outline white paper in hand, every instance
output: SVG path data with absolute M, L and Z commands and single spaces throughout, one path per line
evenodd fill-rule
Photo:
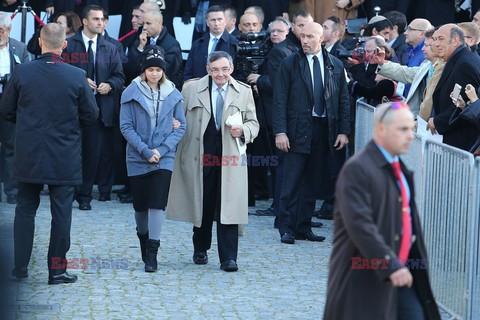
M 439 133 L 432 134 L 430 130 L 428 129 L 427 128 L 427 122 L 420 117 L 418 115 L 417 120 L 417 134 L 425 138 L 437 141 L 438 142 L 443 142 L 443 136 L 438 134 Z
M 238 112 L 234 114 L 229 116 L 226 120 L 226 125 L 230 126 L 235 125 L 243 125 L 243 121 L 242 117 L 241 112 Z M 240 155 L 246 154 L 247 145 L 239 138 L 236 138 L 236 141 L 237 145 Z

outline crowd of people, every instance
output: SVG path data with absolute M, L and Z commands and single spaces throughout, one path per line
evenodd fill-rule
M 398 9 L 371 16 L 353 35 L 352 19 L 357 17 L 357 11 L 375 1 L 339 1 L 328 11 L 329 1 L 297 1 L 291 6 L 288 1 L 206 1 L 167 1 L 163 12 L 155 0 L 127 6 L 131 20 L 123 19 L 120 38 L 115 40 L 106 33 L 108 1 L 47 1 L 46 10 L 54 16 L 29 43 L 30 55 L 25 44 L 10 38 L 11 22 L 9 13 L 0 12 L 0 140 L 2 152 L 2 177 L 7 203 L 17 203 L 15 221 L 15 278 L 25 278 L 32 248 L 34 219 L 40 193 L 50 193 L 53 220 L 48 265 L 54 256 L 64 259 L 69 248 L 72 202 L 76 200 L 80 211 L 92 210 L 92 187 L 98 185 L 99 201 L 111 201 L 112 187 L 117 184 L 125 185 L 118 193 L 119 202 L 133 203 L 137 233 L 146 272 L 156 272 L 162 225 L 166 218 L 193 223 L 194 264 L 207 264 L 212 238 L 212 223 L 216 221 L 220 264 L 223 271 L 237 271 L 238 236 L 248 220 L 248 206 L 255 206 L 255 200 L 273 198 L 271 207 L 256 214 L 275 217 L 274 227 L 278 229 L 281 243 L 294 244 L 296 240 L 322 242 L 326 238 L 311 231 L 323 225 L 311 218 L 335 219 L 333 262 L 340 265 L 356 255 L 368 259 L 399 257 L 404 260 L 427 258 L 412 194 L 413 182 L 407 169 L 397 162 L 398 155 L 407 151 L 414 132 L 422 126 L 433 135 L 441 135 L 444 143 L 480 155 L 480 112 L 477 93 L 480 86 L 480 15 L 471 5 L 472 21 L 454 24 L 452 19 L 439 23 L 428 14 L 410 20 Z M 375 121 L 375 138 L 365 150 L 345 165 L 354 144 L 355 102 L 359 97 L 379 108 Z M 422 291 L 414 285 L 415 289 L 398 292 L 414 309 L 399 303 L 404 319 L 423 319 L 408 312 L 425 314 L 425 318 L 438 318 L 430 289 Z M 339 291 L 344 278 L 356 274 L 330 269 L 334 299 L 327 299 L 327 314 L 330 319 L 350 318 L 338 304 L 348 300 L 354 310 L 370 305 L 364 300 L 357 300 Z M 395 287 L 412 287 L 412 276 L 428 287 L 428 279 L 422 271 L 408 272 L 400 265 L 383 272 L 368 270 L 371 282 L 384 289 L 380 282 L 388 278 Z M 185 24 L 195 15 L 192 47 L 185 62 L 173 29 L 172 17 L 180 12 Z M 66 267 L 49 271 L 49 284 L 75 282 L 76 276 L 67 274 Z M 394 296 L 389 296 L 388 307 L 373 312 L 371 317 L 390 318 Z M 381 216 L 398 203 L 399 219 Z M 369 179 L 382 173 L 392 184 L 385 186 L 380 178 L 372 184 Z M 390 172 L 378 171 L 378 163 L 391 164 Z M 314 211 L 317 199 L 324 200 L 320 210 Z M 389 286 L 387 296 L 395 294 Z

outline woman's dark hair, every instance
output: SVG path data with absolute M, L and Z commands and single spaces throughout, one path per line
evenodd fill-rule
M 70 11 L 66 12 L 63 12 L 56 14 L 53 20 L 55 22 L 57 22 L 57 19 L 61 16 L 66 16 L 67 26 L 72 32 L 72 33 L 76 33 L 78 29 L 82 26 L 82 23 L 79 16 L 74 12 Z

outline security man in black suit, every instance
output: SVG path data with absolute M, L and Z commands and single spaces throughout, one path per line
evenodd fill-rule
M 211 6 L 207 12 L 207 25 L 210 31 L 205 34 L 200 38 L 194 41 L 187 60 L 184 71 L 184 81 L 194 78 L 200 78 L 208 74 L 205 68 L 208 54 L 214 51 L 224 51 L 234 58 L 236 46 L 238 42 L 237 38 L 230 34 L 225 30 L 226 26 L 226 19 L 223 7 L 217 6 Z
M 310 22 L 305 25 L 301 32 L 302 50 L 284 59 L 280 68 L 274 88 L 274 97 L 273 130 L 276 137 L 276 147 L 285 152 L 282 188 L 280 194 L 278 222 L 282 243 L 293 244 L 296 240 L 322 241 L 326 238 L 314 234 L 311 229 L 311 222 L 320 182 L 324 182 L 326 187 L 333 182 L 332 177 L 339 171 L 331 163 L 338 163 L 345 158 L 345 147 L 348 143 L 350 124 L 349 99 L 345 74 L 342 62 L 328 53 L 322 46 L 323 36 L 323 28 L 319 23 Z
M 66 273 L 67 264 L 63 263 L 70 246 L 70 234 L 74 186 L 82 183 L 82 136 L 81 125 L 90 125 L 95 123 L 99 112 L 92 92 L 89 87 L 84 71 L 64 63 L 61 57 L 62 50 L 67 45 L 63 28 L 56 23 L 50 23 L 42 28 L 39 43 L 42 49 L 42 54 L 36 61 L 18 66 L 6 88 L 0 106 L 0 114 L 8 120 L 17 123 L 17 131 L 15 143 L 15 173 L 19 181 L 18 202 L 15 212 L 14 235 L 15 268 L 11 274 L 17 278 L 28 278 L 28 266 L 33 246 L 35 216 L 40 202 L 40 194 L 44 184 L 48 185 L 50 197 L 52 218 L 50 244 L 48 252 L 49 284 L 71 283 L 77 281 L 77 276 Z
M 280 64 L 276 65 L 276 70 L 269 71 L 269 66 L 270 51 L 262 63 L 257 73 L 248 74 L 247 81 L 253 88 L 257 98 L 256 103 L 257 118 L 260 124 L 260 131 L 259 136 L 250 147 L 254 147 L 250 150 L 254 156 L 263 156 L 271 157 L 276 155 L 275 139 L 272 132 L 273 89 L 270 76 L 269 75 L 277 71 Z M 276 46 L 285 40 L 290 28 L 290 23 L 282 17 L 278 17 L 269 24 L 268 29 L 270 37 L 267 43 L 272 47 Z M 267 168 L 259 167 L 250 167 L 251 178 L 251 182 L 256 182 L 253 188 L 249 188 L 249 195 L 254 196 L 256 191 L 269 190 L 264 186 L 268 185 L 267 178 Z M 266 215 L 275 216 L 274 208 L 276 204 L 276 199 L 274 196 L 271 208 L 264 210 L 257 210 L 257 215 Z M 274 189 L 276 177 L 276 169 L 279 163 L 275 161 L 268 165 L 271 175 L 273 189 Z
M 116 47 L 104 39 L 101 35 L 103 30 L 104 10 L 97 6 L 86 6 L 82 15 L 82 20 L 84 27 L 68 40 L 68 45 L 64 54 L 69 63 L 86 71 L 90 86 L 95 95 L 100 111 L 100 115 L 96 124 L 83 129 L 83 152 L 82 156 L 83 166 L 83 185 L 77 188 L 75 197 L 79 204 L 79 210 L 91 210 L 92 190 L 95 181 L 98 182 L 100 195 L 99 201 L 110 201 L 110 194 L 113 183 L 113 135 L 115 103 L 115 93 L 121 90 L 124 83 L 125 77 L 123 73 L 120 55 Z

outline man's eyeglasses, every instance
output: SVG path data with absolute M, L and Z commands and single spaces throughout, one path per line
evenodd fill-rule
M 229 72 L 232 69 L 229 67 L 222 67 L 224 68 L 219 69 L 221 68 L 209 68 L 210 71 L 214 74 L 219 74 L 220 72 L 224 74 Z
M 410 110 L 409 106 L 405 103 L 399 102 L 393 102 L 386 110 L 382 115 L 380 118 L 379 122 L 382 123 L 384 118 L 388 114 L 390 110 L 396 110 L 405 109 Z
M 7 32 L 9 31 L 6 29 L 1 29 L 0 27 L 0 35 L 2 35 L 6 33 Z
M 288 32 L 288 30 L 282 29 L 270 29 L 270 33 L 284 33 Z

